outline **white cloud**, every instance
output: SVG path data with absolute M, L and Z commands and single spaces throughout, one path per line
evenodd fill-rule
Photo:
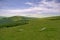
M 56 3 L 55 0 L 54 0 L 50 2 L 46 2 L 46 0 L 42 0 L 44 1 L 38 2 L 38 5 L 34 5 L 34 3 L 28 2 L 24 4 L 32 5 L 30 6 L 32 7 L 25 9 L 20 9 L 12 10 L 14 9 L 8 10 L 3 10 L 4 13 L 6 13 L 5 16 L 7 15 L 8 16 L 18 15 L 27 16 L 36 17 L 40 17 L 53 16 L 60 15 L 60 6 L 59 8 L 60 4 Z M 4 14 L 0 14 L 2 15 Z M 1 13 L 3 12 L 0 12 Z
M 35 3 L 27 2 L 25 4 L 33 6 L 34 4 Z

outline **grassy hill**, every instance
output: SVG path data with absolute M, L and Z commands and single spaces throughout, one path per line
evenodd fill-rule
M 0 19 L 5 18 L 7 17 L 1 16 L 0 15 Z
M 16 16 L 12 17 L 9 17 L 0 19 L 0 28 L 9 27 L 18 26 L 19 25 L 23 25 L 28 23 L 28 18 L 27 17 L 23 17 Z
M 60 16 L 55 17 L 41 18 L 29 18 L 23 17 L 19 17 L 15 16 L 17 17 L 11 17 L 7 19 L 9 20 L 13 20 L 14 22 L 18 21 L 24 23 L 20 20 L 24 19 L 22 20 L 29 23 L 25 24 L 26 25 L 17 25 L 16 27 L 15 24 L 13 28 L 12 26 L 7 28 L 8 27 L 2 28 L 0 30 L 0 40 L 60 40 Z M 43 30 L 41 29 L 46 28 Z M 28 19 L 27 21 L 25 20 Z M 13 24 L 12 22 L 11 24 Z M 29 20 L 29 21 L 28 22 L 28 20 Z M 42 31 L 41 32 L 41 30 L 42 30 Z

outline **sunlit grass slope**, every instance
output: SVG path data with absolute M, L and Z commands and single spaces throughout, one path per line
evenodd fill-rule
M 20 25 L 12 27 L 5 28 L 1 28 L 0 31 L 0 40 L 60 40 L 60 15 L 59 17 L 55 17 L 43 18 L 35 18 L 37 19 L 34 18 L 30 19 L 28 24 L 24 25 Z M 43 28 L 45 27 L 46 29 L 42 31 L 39 31 Z M 24 30 L 19 30 L 22 29 Z

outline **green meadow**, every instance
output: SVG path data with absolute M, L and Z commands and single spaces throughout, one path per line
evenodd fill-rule
M 60 40 L 60 16 L 53 17 L 43 18 L 34 18 L 20 17 L 16 17 L 18 16 L 14 17 L 4 18 L 0 19 L 0 40 Z M 43 30 L 41 29 L 46 28 Z

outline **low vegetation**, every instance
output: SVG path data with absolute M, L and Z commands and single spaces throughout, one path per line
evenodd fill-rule
M 11 27 L 21 25 L 28 24 L 28 20 L 29 22 L 28 18 L 15 16 L 14 17 L 4 18 L 3 17 L 0 21 L 0 28 L 9 27 Z
M 0 40 L 60 40 L 60 16 L 59 17 L 48 17 L 48 18 L 27 18 L 27 17 L 10 17 L 11 18 L 5 19 L 4 20 L 2 19 L 2 20 L 0 20 L 0 25 L 2 24 L 5 23 L 5 25 L 4 26 L 2 26 L 4 28 L 0 29 Z M 5 26 L 5 25 L 9 25 L 8 29 L 7 26 Z M 14 26 L 12 27 L 13 24 Z M 21 20 L 21 19 L 23 19 Z M 17 22 L 15 23 L 15 22 Z M 18 21 L 19 20 L 19 21 Z M 17 23 L 17 24 L 16 24 Z M 0 26 L 1 27 L 1 26 Z

